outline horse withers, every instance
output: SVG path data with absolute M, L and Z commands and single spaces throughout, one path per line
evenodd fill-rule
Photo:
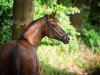
M 39 60 L 37 56 L 36 49 L 38 46 L 41 40 L 44 36 L 48 36 L 47 37 L 59 40 L 66 44 L 69 43 L 70 39 L 69 35 L 60 27 L 60 23 L 59 22 L 56 18 L 55 16 L 56 14 L 57 13 L 53 12 L 49 15 L 46 15 L 39 19 L 31 22 L 25 29 L 22 33 L 18 40 L 12 41 L 4 45 L 0 48 L 0 75 L 40 75 L 40 69 Z

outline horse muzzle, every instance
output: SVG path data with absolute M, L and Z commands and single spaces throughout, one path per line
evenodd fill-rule
M 67 44 L 71 41 L 71 37 L 66 34 L 67 35 L 62 36 L 61 41 L 65 44 Z

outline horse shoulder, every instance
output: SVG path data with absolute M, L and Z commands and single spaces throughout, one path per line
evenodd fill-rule
M 30 44 L 24 41 L 20 41 L 18 44 L 18 47 L 20 48 L 18 48 L 20 52 L 20 64 L 21 62 L 20 67 L 22 70 L 22 74 L 25 75 L 29 75 L 33 74 L 34 75 L 38 75 L 37 70 L 38 68 L 39 70 L 39 63 L 36 51 L 33 45 Z

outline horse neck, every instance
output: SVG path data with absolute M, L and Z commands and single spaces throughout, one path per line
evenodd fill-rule
M 21 40 L 22 40 L 26 41 L 32 45 L 36 48 L 37 48 L 41 40 L 44 36 L 43 31 L 43 29 L 46 23 L 46 17 L 43 17 L 39 19 L 32 23 L 31 22 L 29 26 L 28 24 L 28 26 L 23 33 L 23 34 L 20 39 Z

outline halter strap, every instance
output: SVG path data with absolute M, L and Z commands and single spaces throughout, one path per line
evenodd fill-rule
M 53 25 L 49 23 L 47 19 L 48 19 L 48 15 L 46 19 L 47 21 L 47 23 L 51 31 L 53 32 L 54 36 L 61 40 L 67 35 L 68 34 L 66 34 L 62 36 L 54 30 L 54 28 L 50 25 Z

